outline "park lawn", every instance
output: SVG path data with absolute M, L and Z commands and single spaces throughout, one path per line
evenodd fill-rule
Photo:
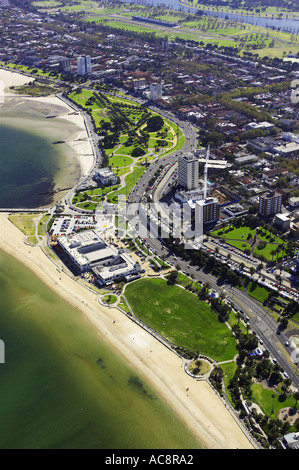
M 268 243 L 269 242 L 277 244 L 283 244 L 284 242 L 282 239 L 276 236 L 267 230 L 260 228 L 257 235 L 259 239 Z
M 211 309 L 210 305 L 204 301 L 199 300 L 197 296 L 176 285 L 168 285 L 165 279 L 148 279 L 139 280 L 126 286 L 125 295 L 135 315 L 175 345 L 204 354 L 216 360 L 225 360 L 232 359 L 237 352 L 235 339 L 225 324 L 219 321 L 217 313 Z
M 105 26 L 109 26 L 111 27 L 120 29 L 125 30 L 140 32 L 153 32 L 154 27 L 147 26 L 147 27 L 142 25 L 142 26 L 136 24 L 122 22 L 122 21 L 110 19 L 110 21 L 105 21 Z
M 133 151 L 136 147 L 136 146 L 140 146 L 139 145 L 136 140 L 136 144 L 134 145 L 123 145 L 117 149 L 114 153 L 115 157 L 116 156 L 120 155 L 131 156 Z
M 226 242 L 227 244 L 232 246 L 242 251 L 244 251 L 248 249 L 251 250 L 251 245 L 248 243 L 244 241 L 234 240 L 227 240 Z
M 80 93 L 76 92 L 73 92 L 69 94 L 69 98 L 78 104 L 84 107 L 85 107 L 86 101 L 93 96 L 93 92 L 89 90 L 85 89 L 82 89 Z M 95 107 L 95 104 L 88 106 L 91 108 Z M 98 105 L 96 105 L 96 108 L 98 108 Z
M 252 397 L 252 401 L 259 405 L 262 410 L 267 416 L 271 416 L 272 406 L 272 400 L 273 402 L 273 408 L 275 417 L 277 418 L 277 414 L 280 409 L 287 407 L 294 407 L 295 403 L 295 399 L 291 396 L 287 396 L 286 400 L 281 402 L 278 400 L 279 394 L 275 391 L 271 389 L 265 389 L 261 383 L 257 383 L 251 382 Z M 274 399 L 272 399 L 272 395 L 276 395 Z
M 277 259 L 282 258 L 287 255 L 286 254 L 284 249 L 278 253 L 278 256 L 276 253 L 272 256 L 271 252 L 276 249 L 278 245 L 277 245 L 269 243 L 262 249 L 258 249 L 258 245 L 254 250 L 254 255 L 261 255 L 268 261 L 276 260 Z
M 9 216 L 9 220 L 20 230 L 28 237 L 35 237 L 36 227 L 37 222 L 41 214 L 14 214 Z
M 212 232 L 211 233 L 212 236 L 216 236 L 224 239 L 237 240 L 246 240 L 249 234 L 252 237 L 254 237 L 256 231 L 254 228 L 253 230 L 246 226 L 242 226 L 238 228 L 234 228 L 231 224 L 229 227 L 222 228 Z
M 119 177 L 119 178 L 125 174 L 129 172 L 130 172 L 130 167 L 123 167 L 121 168 L 113 168 L 113 173 L 114 171 L 115 175 Z
M 109 158 L 109 164 L 112 168 L 121 167 L 126 167 L 132 165 L 133 161 L 133 158 L 126 156 L 121 156 L 117 154 L 115 154 Z
M 228 387 L 231 380 L 234 376 L 235 372 L 237 368 L 237 364 L 236 361 L 226 363 L 218 365 L 220 366 L 223 371 L 224 375 L 223 376 L 223 380 L 227 396 L 232 406 L 235 407 L 235 405 L 231 397 L 230 389 Z
M 118 202 L 118 196 L 121 195 L 128 195 L 138 180 L 142 175 L 144 172 L 146 168 L 145 167 L 141 167 L 135 166 L 133 171 L 126 176 L 125 181 L 125 186 L 119 190 L 111 193 L 107 195 L 107 201 L 114 204 Z
M 110 294 L 108 294 L 102 297 L 102 301 L 107 304 L 112 304 L 116 302 L 117 300 L 117 296 Z
M 93 202 L 87 201 L 85 202 L 76 204 L 76 207 L 80 208 L 80 209 L 93 211 L 96 210 L 99 204 L 99 202 L 95 203 Z
M 249 281 L 247 285 L 247 290 L 248 294 L 254 298 L 262 303 L 267 299 L 271 290 L 261 286 L 253 281 Z

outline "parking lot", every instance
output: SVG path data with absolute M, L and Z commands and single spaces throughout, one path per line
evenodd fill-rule
M 62 215 L 62 216 L 56 218 L 52 226 L 53 236 L 70 235 L 76 232 L 81 229 L 92 229 L 96 228 L 96 224 L 94 216 L 89 216 L 85 215 L 79 216 L 66 216 Z

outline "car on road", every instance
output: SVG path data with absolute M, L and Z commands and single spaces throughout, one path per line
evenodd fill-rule
M 290 345 L 288 341 L 286 341 L 285 344 L 286 348 L 287 347 Z

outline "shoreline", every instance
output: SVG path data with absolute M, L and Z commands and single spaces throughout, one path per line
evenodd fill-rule
M 39 246 L 29 246 L 24 243 L 25 237 L 23 233 L 8 220 L 9 212 L 1 212 L 0 217 L 0 248 L 27 267 L 47 286 L 55 293 L 81 312 L 97 331 L 102 340 L 114 350 L 118 352 L 138 373 L 145 378 L 180 419 L 202 444 L 207 449 L 254 449 L 234 418 L 206 381 L 196 381 L 185 373 L 182 362 L 179 357 L 165 347 L 160 342 L 131 320 L 117 308 L 106 307 L 100 304 L 98 295 L 88 290 L 58 268 L 48 257 Z M 66 113 L 58 116 L 80 124 L 78 134 L 86 138 L 84 120 L 81 114 L 73 114 L 73 110 L 55 96 L 41 98 L 27 98 L 39 102 L 66 108 Z M 87 173 L 93 161 L 91 144 L 88 139 L 78 143 L 72 141 L 77 151 L 78 158 L 81 162 L 83 175 Z M 10 72 L 0 69 L 0 81 L 4 71 L 10 81 L 9 85 L 27 83 L 29 78 L 14 72 Z M 90 150 L 92 157 L 87 162 L 82 155 L 82 147 L 86 151 Z M 6 93 L 5 96 L 18 96 L 18 95 Z
M 152 336 L 132 321 L 117 308 L 105 307 L 99 303 L 97 294 L 91 292 L 72 279 L 65 272 L 58 270 L 56 266 L 38 246 L 29 246 L 24 243 L 24 236 L 21 231 L 8 220 L 8 213 L 2 212 L 0 216 L 0 248 L 8 254 L 14 257 L 28 268 L 55 293 L 81 312 L 84 316 L 95 328 L 103 341 L 116 351 L 144 377 L 171 408 L 186 426 L 207 449 L 253 449 L 253 447 L 225 406 L 206 381 L 196 381 L 186 374 L 182 365 L 182 361 Z
M 276 17 L 274 13 L 264 13 L 260 15 L 253 12 L 249 12 L 248 11 L 246 15 L 246 10 L 237 10 L 229 9 L 229 7 L 219 7 L 225 10 L 214 10 L 211 6 L 200 4 L 200 7 L 192 5 L 189 5 L 187 1 L 179 0 L 179 4 L 184 7 L 211 12 L 221 13 L 225 14 L 226 13 L 233 15 L 246 16 L 253 18 L 260 18 L 272 20 L 272 19 L 276 19 L 280 20 L 279 13 Z M 285 17 L 289 17 L 293 16 L 295 19 L 299 19 L 299 12 L 285 11 L 280 13 Z
M 10 71 L 0 68 L 0 83 L 2 86 L 0 100 L 0 110 L 1 108 L 1 97 L 4 104 L 6 98 L 10 99 L 17 98 L 28 100 L 28 102 L 34 102 L 49 107 L 59 108 L 59 113 L 53 119 L 57 118 L 65 121 L 71 124 L 75 129 L 70 138 L 65 143 L 75 155 L 79 169 L 79 181 L 88 174 L 94 163 L 94 158 L 92 146 L 87 135 L 83 116 L 79 113 L 77 113 L 66 103 L 55 94 L 43 97 L 33 97 L 12 92 L 9 91 L 8 87 L 23 85 L 30 81 L 31 77 L 19 73 L 15 71 Z M 56 204 L 68 191 L 60 191 L 53 194 L 53 201 L 51 205 Z

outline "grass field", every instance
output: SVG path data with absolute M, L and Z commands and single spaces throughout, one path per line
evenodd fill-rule
M 142 279 L 126 286 L 125 295 L 136 316 L 162 335 L 172 343 L 190 350 L 204 354 L 216 360 L 225 360 L 232 359 L 237 352 L 236 341 L 224 323 L 219 321 L 217 313 L 211 309 L 210 305 L 203 301 L 199 300 L 197 296 L 175 285 L 168 285 L 164 279 Z
M 274 261 L 278 259 L 283 258 L 286 254 L 284 247 L 284 241 L 267 230 L 261 228 L 257 231 L 246 226 L 242 226 L 238 228 L 234 228 L 231 224 L 229 227 L 222 228 L 215 231 L 211 232 L 212 236 L 226 240 L 226 243 L 242 251 L 249 249 L 251 249 L 251 245 L 246 241 L 248 238 L 252 239 L 257 236 L 258 245 L 254 247 L 253 255 L 257 257 L 263 256 L 266 261 Z M 281 244 L 281 250 L 277 253 L 273 253 Z M 260 243 L 265 242 L 265 247 Z
M 254 250 L 254 256 L 261 255 L 268 261 L 279 259 L 285 256 L 286 254 L 283 248 L 277 255 L 277 253 L 273 254 L 272 252 L 276 250 L 278 246 L 278 245 L 267 243 L 267 244 L 264 249 L 260 249 L 257 246 Z
M 273 392 L 273 390 L 264 388 L 261 383 L 251 383 L 251 389 L 253 393 L 253 401 L 259 405 L 264 413 L 268 416 L 272 415 L 271 414 L 272 408 L 272 402 L 273 406 L 274 416 L 277 416 L 278 411 L 283 408 L 288 407 L 294 407 L 295 403 L 295 399 L 291 396 L 287 396 L 286 400 L 281 402 L 278 399 L 279 396 L 277 392 Z M 271 398 L 274 393 L 275 398 L 273 399 Z
M 248 236 L 249 235 L 254 236 L 255 234 L 255 230 L 250 229 L 249 227 L 243 226 L 238 228 L 234 228 L 232 224 L 230 226 L 223 229 L 221 229 L 211 232 L 211 236 L 216 236 L 224 239 L 235 240 L 246 240 Z
M 28 243 L 32 244 L 36 244 L 41 240 L 36 238 L 36 225 L 38 221 L 42 214 L 17 214 L 15 215 L 10 215 L 9 220 L 26 235 L 27 239 L 26 239 Z M 39 230 L 38 231 L 38 237 L 40 237 Z M 48 216 L 43 216 L 46 217 Z
M 264 287 L 254 282 L 250 281 L 247 285 L 247 290 L 248 294 L 257 300 L 263 303 L 268 297 L 271 290 Z
M 241 241 L 235 240 L 237 241 L 229 240 L 228 239 L 227 244 L 236 248 L 242 251 L 249 250 L 247 249 L 251 250 L 251 245 L 249 243 Z
M 144 172 L 146 168 L 145 167 L 141 167 L 135 166 L 133 172 L 129 173 L 125 178 L 125 186 L 118 190 L 112 192 L 107 195 L 107 201 L 113 203 L 117 203 L 118 201 L 118 196 L 121 195 L 128 195 L 138 180 L 142 175 Z

